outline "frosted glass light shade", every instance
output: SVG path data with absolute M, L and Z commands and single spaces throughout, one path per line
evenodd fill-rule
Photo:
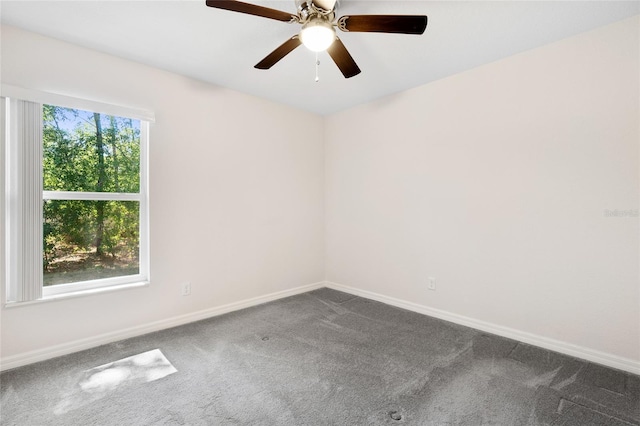
M 317 52 L 325 51 L 332 44 L 336 37 L 335 32 L 331 24 L 323 21 L 311 21 L 303 27 L 300 33 L 300 39 L 305 46 L 312 51 Z

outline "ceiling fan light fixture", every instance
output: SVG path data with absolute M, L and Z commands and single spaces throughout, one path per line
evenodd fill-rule
M 324 51 L 329 48 L 336 38 L 335 31 L 331 23 L 321 19 L 314 19 L 303 26 L 303 27 L 300 33 L 300 39 L 305 46 L 310 50 L 316 52 Z

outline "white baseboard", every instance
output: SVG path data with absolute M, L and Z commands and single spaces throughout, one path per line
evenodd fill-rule
M 596 363 L 635 374 L 640 375 L 640 361 L 625 358 L 584 347 L 502 326 L 437 309 L 376 293 L 331 282 L 324 282 L 326 287 L 370 299 L 418 313 L 437 318 L 522 342 Z
M 239 310 L 283 298 L 303 293 L 324 287 L 324 282 L 321 282 L 269 294 L 187 314 L 161 320 L 129 328 L 74 341 L 7 357 L 0 359 L 0 371 L 8 370 L 33 363 L 72 353 L 125 339 L 185 324 Z
M 422 314 L 512 339 L 621 370 L 640 375 L 640 362 L 587 348 L 490 323 L 372 292 L 331 282 L 320 282 L 220 306 L 112 332 L 7 357 L 0 359 L 0 371 L 7 370 L 125 339 L 173 327 L 235 311 L 325 287 L 345 292 Z

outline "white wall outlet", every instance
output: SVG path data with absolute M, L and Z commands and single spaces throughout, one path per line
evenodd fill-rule
M 181 295 L 184 296 L 189 296 L 191 293 L 191 283 L 189 282 L 185 282 L 181 284 Z
M 428 283 L 427 288 L 430 290 L 435 291 L 436 289 L 436 278 L 434 277 L 428 277 Z

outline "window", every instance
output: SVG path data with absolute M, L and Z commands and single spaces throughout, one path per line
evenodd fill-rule
M 136 110 L 30 91 L 3 86 L 5 163 L 5 204 L 6 301 L 23 302 L 81 292 L 98 291 L 110 287 L 148 282 L 148 251 L 147 154 L 148 124 L 153 115 Z

